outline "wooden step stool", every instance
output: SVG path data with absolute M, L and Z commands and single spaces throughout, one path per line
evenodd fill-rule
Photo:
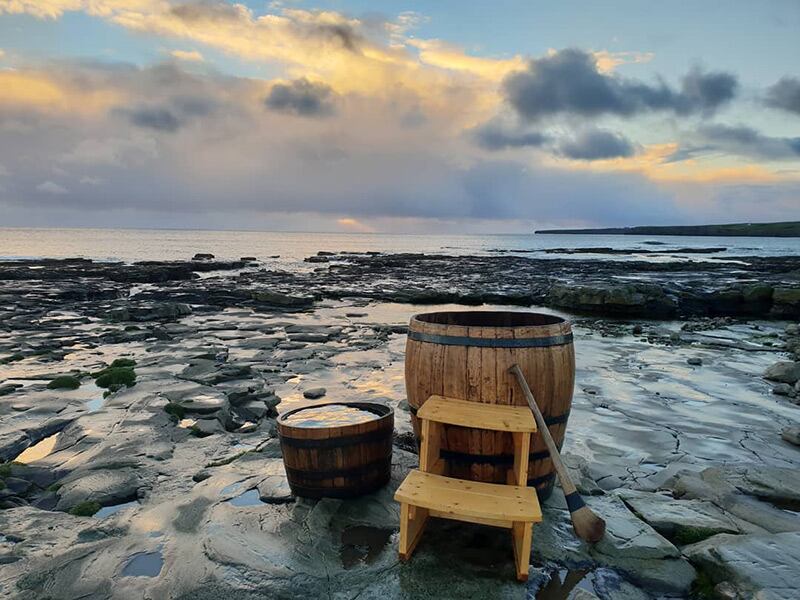
M 537 430 L 530 408 L 478 403 L 432 395 L 418 411 L 417 416 L 421 423 L 420 469 L 410 472 L 395 494 L 395 500 L 401 503 L 401 515 L 399 552 L 401 560 L 408 560 L 420 539 L 429 517 L 445 518 L 510 529 L 512 534 L 517 580 L 527 581 L 532 538 L 533 523 L 541 522 L 542 516 L 535 488 L 526 488 L 531 434 Z M 509 472 L 509 485 L 478 482 L 447 477 L 443 475 L 446 465 L 440 454 L 440 447 L 443 424 L 510 433 L 514 441 L 514 467 Z

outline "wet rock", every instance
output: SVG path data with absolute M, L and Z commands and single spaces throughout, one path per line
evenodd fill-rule
M 791 503 L 798 492 L 791 489 L 780 491 L 785 486 L 780 483 L 781 476 L 790 470 L 781 470 L 760 476 L 754 474 L 757 469 L 770 469 L 761 465 L 740 467 L 741 471 L 737 473 L 736 468 L 726 469 L 711 467 L 699 472 L 681 471 L 664 482 L 663 487 L 671 490 L 676 498 L 708 500 L 739 520 L 737 524 L 744 529 L 743 525 L 747 524 L 751 531 L 767 531 L 775 533 L 791 531 L 800 531 L 800 518 L 767 502 L 761 501 L 760 497 L 773 496 L 780 503 Z M 790 478 L 787 485 L 792 485 L 798 475 L 787 473 Z M 746 474 L 750 468 L 754 469 L 752 475 Z M 788 494 L 790 498 L 779 499 Z M 770 485 L 778 487 L 770 490 Z
M 136 498 L 138 489 L 141 487 L 142 483 L 137 473 L 131 469 L 81 471 L 63 480 L 58 492 L 59 499 L 56 510 L 67 511 L 82 503 L 95 502 L 103 506 L 125 502 Z
M 186 413 L 205 414 L 212 414 L 228 408 L 229 404 L 227 398 L 222 394 L 202 393 L 180 400 L 179 403 Z
M 255 400 L 239 405 L 235 410 L 236 414 L 240 416 L 243 419 L 251 421 L 259 421 L 265 417 L 270 413 L 270 409 L 263 401 Z
M 257 486 L 259 497 L 262 502 L 271 503 L 275 504 L 289 502 L 294 500 L 286 475 L 284 466 L 282 460 L 272 460 L 265 464 L 263 471 L 266 475 L 264 479 L 260 481 Z
M 215 259 L 215 255 L 210 253 L 196 253 L 192 258 L 193 261 L 210 260 L 211 260 Z
M 597 544 L 590 546 L 575 536 L 567 510 L 555 506 L 549 502 L 544 508 L 546 526 L 537 526 L 536 541 L 533 545 L 533 557 L 537 560 L 553 561 L 561 564 L 586 566 L 593 565 L 615 569 L 623 572 L 635 583 L 653 591 L 686 594 L 695 576 L 695 570 L 681 555 L 679 550 L 647 524 L 636 517 L 626 506 L 620 498 L 612 496 L 595 496 L 586 498 L 587 504 L 607 522 L 606 536 Z
M 22 387 L 22 384 L 9 383 L 5 384 L 0 384 L 0 396 L 8 395 L 12 393 L 16 390 Z
M 191 428 L 193 434 L 197 435 L 199 437 L 206 437 L 211 435 L 225 433 L 226 431 L 225 427 L 216 419 L 197 419 Z
M 325 334 L 313 333 L 296 333 L 294 334 L 289 334 L 289 339 L 293 342 L 326 342 L 329 338 L 329 336 Z
M 592 477 L 590 468 L 586 460 L 580 456 L 568 453 L 563 453 L 562 459 L 575 486 L 582 495 L 601 495 L 605 492 L 600 488 Z
M 797 598 L 797 566 L 800 562 L 800 531 L 791 533 L 761 534 L 738 536 L 721 534 L 699 543 L 684 548 L 683 553 L 694 564 L 703 570 L 715 582 L 727 581 L 735 587 L 743 598 L 767 598 L 777 600 L 792 600 Z
M 773 295 L 772 315 L 782 317 L 797 317 L 800 312 L 800 288 L 788 287 L 775 287 Z
M 192 480 L 197 483 L 204 481 L 212 476 L 212 472 L 207 469 L 202 469 L 194 474 L 192 477 Z
M 293 307 L 298 308 L 311 306 L 314 302 L 314 297 L 306 295 L 298 295 L 274 291 L 260 290 L 251 292 L 251 299 L 265 304 L 282 307 Z
M 303 391 L 303 396 L 308 399 L 317 399 L 322 397 L 326 395 L 326 388 L 318 387 L 320 388 L 314 388 L 308 389 Z
M 650 525 L 659 533 L 675 543 L 682 544 L 693 543 L 720 533 L 740 533 L 733 519 L 711 502 L 700 500 L 677 500 L 662 494 L 625 490 L 620 490 L 618 494 L 636 515 Z
M 772 393 L 775 395 L 791 397 L 794 397 L 796 394 L 794 387 L 787 383 L 778 383 L 772 387 Z
M 112 322 L 120 322 L 135 321 L 140 322 L 173 320 L 192 314 L 192 309 L 188 304 L 180 303 L 165 303 L 163 304 L 130 304 L 126 306 L 113 309 L 106 313 L 106 318 Z
M 781 438 L 785 441 L 790 443 L 796 446 L 800 446 L 800 427 L 795 426 L 793 427 L 788 427 L 784 428 L 781 432 Z
M 243 433 L 243 434 L 255 432 L 258 428 L 258 423 L 250 421 L 247 421 L 241 425 L 236 431 L 238 433 Z
M 192 381 L 206 385 L 213 385 L 225 382 L 251 378 L 254 374 L 250 365 L 233 363 L 219 364 L 215 360 L 202 359 L 198 360 L 194 360 L 180 373 L 179 378 Z
M 787 384 L 795 384 L 800 378 L 800 362 L 786 361 L 779 361 L 768 368 L 763 375 L 765 379 L 779 382 Z
M 702 359 L 698 357 L 691 357 L 687 359 L 687 364 L 694 366 L 701 366 L 703 363 Z
M 784 468 L 761 465 L 741 465 L 727 467 L 723 469 L 726 479 L 742 493 L 772 502 L 776 504 L 789 504 L 796 503 L 800 508 L 800 470 L 793 468 Z
M 599 282 L 591 285 L 576 285 L 554 284 L 547 295 L 547 302 L 552 305 L 577 311 L 619 315 L 656 316 L 673 316 L 677 310 L 677 303 L 666 294 L 661 286 L 654 284 L 635 283 L 613 284 Z

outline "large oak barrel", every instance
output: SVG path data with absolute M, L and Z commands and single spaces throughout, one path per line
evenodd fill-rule
M 411 318 L 406 348 L 405 376 L 407 395 L 415 433 L 419 438 L 419 427 L 415 413 L 432 394 L 481 403 L 526 406 L 527 402 L 509 369 L 515 363 L 519 365 L 529 384 L 557 445 L 561 448 L 571 406 L 575 372 L 574 350 L 570 323 L 559 316 L 528 312 L 465 311 L 420 314 Z M 510 434 L 498 433 L 446 425 L 443 432 L 442 451 L 450 476 L 505 484 L 508 470 L 513 466 L 513 442 Z M 541 436 L 534 434 L 531 443 L 528 484 L 535 487 L 543 500 L 551 493 L 555 475 L 552 464 Z
M 293 409 L 280 415 L 277 424 L 287 478 L 293 493 L 298 496 L 313 498 L 329 497 L 336 498 L 353 497 L 371 492 L 385 485 L 390 478 L 394 413 L 390 407 L 381 404 L 365 402 L 325 402 Z M 357 422 L 350 424 L 336 409 L 340 407 L 349 408 L 353 413 L 362 412 Z

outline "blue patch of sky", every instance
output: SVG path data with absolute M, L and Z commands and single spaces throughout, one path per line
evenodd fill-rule
M 20 63 L 53 60 L 77 60 L 117 62 L 145 66 L 171 59 L 170 52 L 174 50 L 197 51 L 203 55 L 207 66 L 225 74 L 242 77 L 270 79 L 279 76 L 284 71 L 280 64 L 250 61 L 191 41 L 131 31 L 102 19 L 79 12 L 68 12 L 58 19 L 38 19 L 28 15 L 0 15 L 0 46 L 6 54 L 6 59 Z
M 471 53 L 503 57 L 520 54 L 539 56 L 551 48 L 577 47 L 597 50 L 654 52 L 656 56 L 650 64 L 626 67 L 637 73 L 660 74 L 675 82 L 692 64 L 701 63 L 709 68 L 730 70 L 741 74 L 752 85 L 768 85 L 786 73 L 797 73 L 797 57 L 800 53 L 800 4 L 795 0 L 778 0 L 766 3 L 739 0 L 677 1 L 656 3 L 628 0 L 606 3 L 571 0 L 552 2 L 524 0 L 442 0 L 435 2 L 384 0 L 378 5 L 385 16 L 392 18 L 405 11 L 415 11 L 429 18 L 413 33 L 422 38 L 439 38 L 461 45 Z M 371 0 L 315 0 L 285 3 L 290 6 L 336 10 L 357 16 L 376 13 L 376 3 Z M 259 15 L 266 11 L 267 3 L 257 0 L 246 0 Z

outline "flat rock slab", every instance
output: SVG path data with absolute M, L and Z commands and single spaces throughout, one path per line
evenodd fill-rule
M 675 546 L 631 512 L 620 498 L 613 496 L 596 496 L 585 498 L 588 505 L 607 522 L 606 536 L 594 546 L 590 546 L 575 536 L 567 509 L 544 506 L 544 522 L 534 529 L 533 559 L 544 562 L 549 561 L 578 567 L 601 566 L 623 571 L 635 583 L 650 589 L 670 593 L 686 594 L 696 576 L 694 569 Z
M 180 401 L 180 405 L 187 413 L 207 414 L 211 414 L 221 410 L 226 409 L 229 405 L 227 398 L 221 394 L 210 394 L 202 393 L 185 398 Z
M 759 534 L 740 536 L 721 534 L 699 543 L 684 548 L 683 553 L 695 564 L 703 568 L 715 582 L 729 581 L 737 587 L 743 596 L 768 600 L 795 600 L 798 596 L 798 579 L 800 560 L 800 532 L 772 534 Z
M 277 504 L 294 501 L 294 497 L 290 488 L 282 460 L 274 460 L 266 463 L 264 470 L 266 476 L 257 486 L 259 497 L 262 502 Z
M 700 500 L 676 500 L 668 496 L 661 494 L 628 490 L 620 490 L 618 494 L 637 516 L 654 528 L 659 533 L 679 544 L 692 543 L 719 533 L 740 533 L 739 529 L 732 518 L 711 502 Z
M 136 497 L 141 481 L 138 475 L 131 469 L 117 469 L 113 470 L 104 470 L 90 471 L 79 474 L 76 478 L 64 483 L 58 492 L 59 496 L 57 510 L 68 510 L 82 502 L 96 502 L 103 506 L 123 502 Z
M 795 468 L 783 468 L 758 465 L 744 465 L 742 466 L 725 467 L 724 472 L 727 480 L 743 493 L 763 499 L 775 502 L 796 502 L 800 505 L 800 471 Z

